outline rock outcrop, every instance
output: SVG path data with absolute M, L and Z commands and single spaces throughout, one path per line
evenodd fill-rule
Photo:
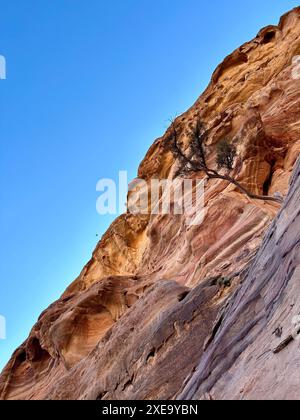
M 214 164 L 217 143 L 224 137 L 231 139 L 240 154 L 232 174 L 253 193 L 284 196 L 282 209 L 277 203 L 250 199 L 224 180 L 211 180 L 206 185 L 202 224 L 188 225 L 185 220 L 199 217 L 199 209 L 193 209 L 189 215 L 123 215 L 115 221 L 100 241 L 91 260 L 63 296 L 43 313 L 24 344 L 17 349 L 0 377 L 0 399 L 275 399 L 300 398 L 300 362 L 297 320 L 300 314 L 300 161 L 296 164 L 300 151 L 300 80 L 295 75 L 293 58 L 300 54 L 300 7 L 281 17 L 279 25 L 262 29 L 255 39 L 239 48 L 217 68 L 207 89 L 191 109 L 176 120 L 180 141 L 184 148 L 189 149 L 191 128 L 200 118 L 207 130 L 206 150 L 210 164 Z M 169 149 L 172 132 L 170 128 L 164 136 L 155 142 L 140 166 L 138 176 L 149 183 L 153 179 L 173 179 L 178 169 L 178 163 Z M 198 173 L 189 176 L 199 179 L 205 175 Z
M 290 191 L 281 211 L 272 224 L 265 237 L 255 259 L 241 280 L 241 285 L 222 313 L 210 343 L 201 357 L 196 370 L 180 395 L 181 398 L 187 398 L 232 399 L 287 399 L 300 400 L 300 394 L 300 289 L 300 158 L 291 183 Z

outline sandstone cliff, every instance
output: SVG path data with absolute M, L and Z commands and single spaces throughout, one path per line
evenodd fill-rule
M 201 399 L 300 398 L 300 342 L 292 337 L 292 320 L 300 314 L 300 262 L 299 258 L 300 230 L 300 162 L 295 166 L 300 150 L 300 80 L 293 76 L 293 57 L 300 55 L 300 7 L 282 17 L 278 26 L 263 28 L 253 41 L 245 44 L 224 60 L 214 73 L 210 85 L 193 107 L 175 121 L 183 147 L 189 147 L 191 125 L 199 118 L 205 123 L 208 134 L 206 145 L 209 161 L 213 164 L 217 142 L 224 137 L 232 139 L 240 155 L 234 169 L 234 176 L 253 193 L 272 195 L 276 193 L 286 197 L 282 208 L 276 203 L 249 199 L 233 186 L 222 180 L 213 180 L 206 184 L 204 223 L 193 226 L 186 225 L 186 216 L 159 215 L 143 216 L 125 214 L 116 220 L 98 244 L 91 260 L 63 296 L 42 314 L 27 340 L 14 354 L 0 377 L 0 399 Z M 149 182 L 153 178 L 173 178 L 179 165 L 168 147 L 173 132 L 169 131 L 155 142 L 139 168 L 139 177 Z M 188 218 L 200 216 L 194 211 Z M 218 280 L 227 277 L 226 285 Z M 274 352 L 288 338 L 287 343 Z

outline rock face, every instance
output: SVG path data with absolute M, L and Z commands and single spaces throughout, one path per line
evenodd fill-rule
M 91 260 L 63 296 L 43 313 L 24 344 L 17 349 L 0 377 L 0 399 L 277 399 L 300 398 L 300 341 L 297 334 L 300 311 L 300 159 L 296 165 L 300 150 L 300 80 L 296 76 L 293 58 L 300 54 L 300 7 L 281 17 L 280 25 L 264 28 L 255 39 L 234 52 L 217 68 L 207 89 L 191 109 L 176 120 L 181 144 L 189 149 L 191 128 L 199 118 L 205 124 L 208 135 L 206 146 L 209 163 L 213 165 L 217 143 L 224 137 L 231 139 L 240 153 L 232 175 L 253 193 L 285 196 L 282 208 L 276 203 L 249 199 L 233 186 L 222 180 L 213 180 L 206 183 L 204 222 L 198 225 L 187 225 L 187 215 L 123 215 L 116 220 L 98 244 Z M 170 128 L 164 136 L 155 142 L 139 168 L 139 177 L 150 183 L 151 179 L 173 179 L 178 169 L 178 163 L 168 148 L 173 132 Z M 197 218 L 199 209 L 194 209 L 188 218 Z M 203 174 L 192 174 L 191 178 L 202 178 Z
M 300 399 L 300 293 L 300 158 L 291 183 L 290 191 L 281 211 L 268 231 L 254 261 L 241 279 L 241 286 L 222 313 L 210 343 L 201 357 L 196 370 L 180 395 L 181 398 L 202 398 L 209 393 L 209 399 Z

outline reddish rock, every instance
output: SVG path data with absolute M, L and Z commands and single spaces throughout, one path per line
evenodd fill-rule
M 276 354 L 271 350 L 281 345 L 281 340 L 272 332 L 282 328 L 282 340 L 290 338 L 293 317 L 300 314 L 299 255 L 299 209 L 300 176 L 298 163 L 291 184 L 290 179 L 300 151 L 300 80 L 293 78 L 293 56 L 300 54 L 300 7 L 282 17 L 278 26 L 264 28 L 253 41 L 245 44 L 224 60 L 214 73 L 210 85 L 192 108 L 176 120 L 180 143 L 189 149 L 191 128 L 199 118 L 205 124 L 208 135 L 206 146 L 209 164 L 214 165 L 217 142 L 225 137 L 233 141 L 240 153 L 232 174 L 252 193 L 287 196 L 281 209 L 277 203 L 250 199 L 233 186 L 222 180 L 211 180 L 206 184 L 204 223 L 194 226 L 187 225 L 185 216 L 158 215 L 144 216 L 125 214 L 116 220 L 98 244 L 91 260 L 63 296 L 43 313 L 24 344 L 15 352 L 0 377 L 0 399 L 173 399 L 177 398 L 220 399 L 300 398 L 300 363 L 297 351 L 299 343 L 294 337 L 283 350 Z M 149 183 L 152 178 L 174 178 L 178 168 L 178 162 L 169 150 L 172 133 L 171 129 L 151 147 L 140 167 L 138 175 Z M 201 179 L 202 173 L 192 175 Z M 192 216 L 200 216 L 197 210 Z

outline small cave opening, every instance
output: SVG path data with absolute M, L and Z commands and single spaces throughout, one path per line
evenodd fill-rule
M 15 359 L 13 367 L 13 370 L 18 369 L 22 364 L 26 362 L 27 358 L 26 352 L 25 349 L 20 349 L 20 350 L 16 356 Z
M 180 302 L 184 301 L 187 296 L 189 295 L 190 291 L 185 291 L 181 293 L 178 297 L 178 302 Z
M 17 356 L 16 360 L 16 364 L 19 365 L 26 361 L 26 352 L 25 350 L 23 351 Z
M 27 358 L 27 359 L 33 362 L 41 361 L 42 360 L 50 357 L 49 353 L 41 347 L 39 340 L 35 337 L 34 337 L 29 340 L 26 350 Z
M 261 43 L 263 44 L 267 44 L 275 40 L 276 32 L 274 31 L 270 31 L 266 33 L 263 38 Z
M 147 363 L 154 358 L 156 353 L 155 348 L 152 348 L 146 359 L 146 363 Z
M 263 185 L 263 194 L 268 197 L 270 189 L 272 184 L 274 172 L 275 165 L 277 160 L 273 159 L 269 162 L 270 164 L 270 171 L 268 176 L 265 181 Z

